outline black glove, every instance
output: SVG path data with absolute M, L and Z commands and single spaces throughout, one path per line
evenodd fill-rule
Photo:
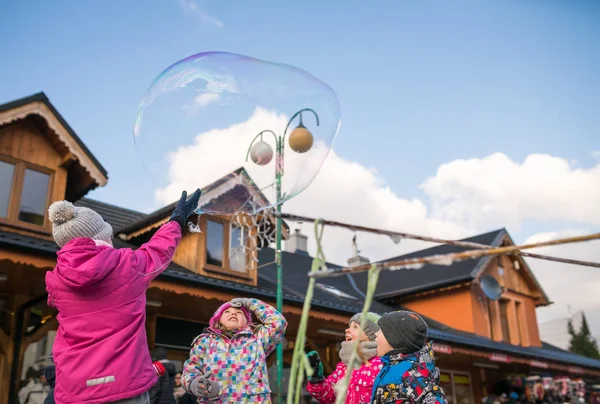
M 306 355 L 313 370 L 313 375 L 308 378 L 309 382 L 314 383 L 320 383 L 324 381 L 324 377 L 323 366 L 319 355 L 316 351 L 312 351 Z
M 180 199 L 176 206 L 174 211 L 170 218 L 170 221 L 175 221 L 180 224 L 180 225 L 183 230 L 185 222 L 191 215 L 198 206 L 199 198 L 200 200 L 201 192 L 198 188 L 191 197 L 187 200 L 187 192 L 183 191 Z

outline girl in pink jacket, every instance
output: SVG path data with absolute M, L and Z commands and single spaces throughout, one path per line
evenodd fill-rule
M 57 308 L 59 327 L 52 351 L 56 369 L 55 400 L 58 404 L 75 403 L 98 404 L 124 400 L 130 403 L 149 403 L 148 391 L 158 379 L 149 353 L 145 328 L 146 291 L 151 281 L 169 265 L 182 235 L 182 226 L 197 206 L 200 194 L 198 189 L 188 201 L 184 191 L 169 221 L 158 230 L 149 242 L 136 249 L 113 249 L 112 244 L 113 230 L 98 213 L 84 207 L 77 207 L 66 201 L 56 202 L 49 207 L 49 218 L 53 225 L 53 237 L 60 248 L 55 269 L 45 275 L 49 306 Z
M 323 368 L 318 352 L 312 351 L 307 355 L 315 373 L 308 380 L 307 391 L 321 404 L 331 404 L 336 402 L 336 391 L 335 386 L 345 378 L 347 368 L 355 341 L 359 341 L 358 357 L 361 363 L 352 372 L 347 390 L 346 404 L 359 404 L 370 403 L 374 381 L 383 365 L 377 354 L 377 345 L 375 341 L 375 335 L 379 328 L 377 322 L 380 316 L 373 313 L 367 313 L 364 329 L 360 328 L 362 314 L 358 313 L 352 317 L 349 323 L 349 328 L 345 331 L 346 339 L 342 344 L 340 355 L 341 362 L 339 362 L 334 372 L 328 377 L 324 379 Z
M 266 357 L 272 352 L 283 337 L 287 326 L 285 318 L 274 308 L 258 299 L 246 298 L 236 298 L 220 307 L 210 320 L 208 331 L 195 339 L 189 358 L 184 365 L 182 375 L 182 384 L 185 390 L 198 397 L 198 403 L 271 403 Z M 252 313 L 257 318 L 260 324 L 252 324 Z

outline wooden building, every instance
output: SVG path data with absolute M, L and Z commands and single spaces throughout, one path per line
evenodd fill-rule
M 116 248 L 136 248 L 150 238 L 161 224 L 167 221 L 174 207 L 170 205 L 149 215 L 85 198 L 88 191 L 107 184 L 107 173 L 42 93 L 0 106 L 0 266 L 0 404 L 6 404 L 18 391 L 27 346 L 44 339 L 48 352 L 52 345 L 46 336 L 58 327 L 56 313 L 46 305 L 44 274 L 55 266 L 57 248 L 52 239 L 46 212 L 51 201 L 65 199 L 96 210 L 114 227 Z M 406 307 L 422 314 L 428 322 L 444 384 L 451 402 L 472 403 L 480 401 L 490 384 L 511 375 L 552 374 L 600 380 L 600 363 L 553 347 L 540 341 L 534 308 L 551 303 L 522 258 L 507 256 L 460 262 L 449 266 L 428 265 L 417 271 L 382 272 L 372 310 L 380 313 Z M 152 283 L 147 295 L 147 330 L 149 349 L 159 345 L 168 348 L 170 359 L 182 363 L 187 357 L 190 343 L 205 327 L 215 309 L 224 302 L 238 296 L 253 296 L 275 304 L 276 274 L 273 250 L 266 246 L 259 251 L 240 254 L 240 240 L 256 242 L 256 230 L 245 228 L 231 217 L 201 217 L 201 233 L 185 233 L 172 264 Z M 325 361 L 326 372 L 330 373 L 338 360 L 337 351 L 349 318 L 362 308 L 366 278 L 361 274 L 320 280 L 315 292 L 308 334 L 308 348 L 319 350 Z M 289 323 L 285 353 L 286 363 L 290 359 L 303 303 L 312 259 L 306 251 L 306 238 L 298 232 L 286 233 L 289 249 L 283 253 L 284 277 L 284 314 Z M 478 281 L 484 275 L 494 276 L 503 288 L 501 299 L 492 301 L 482 294 Z M 513 243 L 506 230 L 498 230 L 468 240 L 495 246 Z M 418 256 L 459 251 L 459 247 L 440 246 L 407 255 Z M 229 195 L 223 179 L 214 179 L 215 197 L 228 199 Z M 364 261 L 363 257 L 351 257 L 351 263 Z M 244 178 L 243 169 L 231 174 Z

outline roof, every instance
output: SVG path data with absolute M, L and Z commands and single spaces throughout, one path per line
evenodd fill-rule
M 488 338 L 455 329 L 439 322 L 425 317 L 429 327 L 429 337 L 435 341 L 524 357 L 532 359 L 554 361 L 573 366 L 582 366 L 600 370 L 600 360 L 590 359 L 561 349 L 545 343 L 540 347 L 522 347 L 494 341 Z M 259 251 L 259 261 L 267 264 L 258 270 L 258 285 L 254 286 L 202 276 L 173 263 L 161 274 L 160 278 L 173 282 L 237 292 L 268 299 L 276 299 L 276 267 L 273 261 L 274 249 L 266 248 Z M 340 276 L 319 280 L 318 283 L 324 285 L 330 292 L 320 289 L 315 290 L 312 306 L 316 308 L 351 315 L 362 310 L 363 301 L 361 285 L 353 285 L 354 278 L 350 276 Z M 304 301 L 304 295 L 308 282 L 307 274 L 312 264 L 312 257 L 302 254 L 283 252 L 282 262 L 284 266 L 283 277 L 284 292 L 283 296 L 284 302 L 301 305 Z M 0 246 L 7 245 L 12 248 L 44 255 L 55 255 L 58 248 L 53 242 L 19 234 L 0 231 Z M 90 207 L 114 211 L 105 218 L 115 227 L 135 218 L 136 212 L 92 200 L 86 199 L 81 202 Z M 396 309 L 375 300 L 371 307 L 371 311 L 382 313 Z M 497 236 L 498 232 L 492 232 L 466 240 L 483 243 Z M 116 248 L 135 248 L 137 247 L 115 237 L 114 244 Z M 356 297 L 356 299 L 340 297 L 337 292 Z M 467 269 L 462 269 L 460 273 L 468 273 Z M 332 263 L 327 266 L 336 267 Z M 446 270 L 453 268 L 445 266 Z
M 83 198 L 75 202 L 76 206 L 89 208 L 95 211 L 101 215 L 105 221 L 111 225 L 116 233 L 122 228 L 147 216 L 146 214 L 105 203 L 87 198 Z
M 472 280 L 479 270 L 485 267 L 490 260 L 489 256 L 476 259 L 472 259 L 455 262 L 449 266 L 428 264 L 417 270 L 382 271 L 379 276 L 379 283 L 377 287 L 375 296 L 380 299 L 407 295 L 442 287 L 449 286 Z M 446 244 L 443 244 L 385 260 L 385 262 L 436 255 L 455 253 L 469 250 L 470 248 Z M 500 244 L 503 238 L 507 233 L 505 229 L 501 229 L 461 240 L 476 243 L 495 246 Z M 353 275 L 360 286 L 366 288 L 367 273 L 361 273 Z
M 231 208 L 230 213 L 236 213 L 240 207 L 245 205 L 253 195 L 259 197 L 262 207 L 269 203 L 264 195 L 243 167 L 237 169 L 229 174 L 210 184 L 202 188 L 203 197 L 200 202 L 205 201 L 201 208 L 209 206 L 215 203 L 221 203 L 228 204 Z M 127 240 L 127 236 L 140 230 L 157 223 L 166 218 L 172 213 L 176 206 L 177 201 L 168 205 L 153 212 L 121 229 L 120 232 Z M 289 226 L 284 222 L 285 229 L 289 232 Z M 248 193 L 248 189 L 253 189 L 253 194 Z
M 36 102 L 42 102 L 53 114 L 77 144 L 97 167 L 105 177 L 109 176 L 106 170 L 85 145 L 66 121 L 62 115 L 57 111 L 43 91 L 35 94 L 3 104 L 0 104 L 0 112 L 2 112 Z

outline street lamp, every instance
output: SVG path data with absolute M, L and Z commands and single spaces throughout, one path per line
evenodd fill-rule
M 305 112 L 311 112 L 315 117 L 317 126 L 319 126 L 319 119 L 317 113 L 313 110 L 309 108 L 304 108 L 295 113 L 288 122 L 282 136 L 278 136 L 271 130 L 264 130 L 257 134 L 251 143 L 247 153 L 246 162 L 249 156 L 256 165 L 267 165 L 272 159 L 273 155 L 273 151 L 270 145 L 263 141 L 263 134 L 269 133 L 274 136 L 276 148 L 276 161 L 275 165 L 276 183 L 276 241 L 275 260 L 277 267 L 276 307 L 279 312 L 283 314 L 282 289 L 282 261 L 281 246 L 282 240 L 281 197 L 282 199 L 281 191 L 282 179 L 284 172 L 284 158 L 285 140 L 289 127 L 296 117 L 299 117 L 299 122 L 296 128 L 290 133 L 289 142 L 290 148 L 297 153 L 304 153 L 308 151 L 312 148 L 314 140 L 312 133 L 303 125 L 302 114 Z M 276 356 L 277 370 L 277 403 L 282 404 L 283 347 L 280 342 L 277 346 Z

